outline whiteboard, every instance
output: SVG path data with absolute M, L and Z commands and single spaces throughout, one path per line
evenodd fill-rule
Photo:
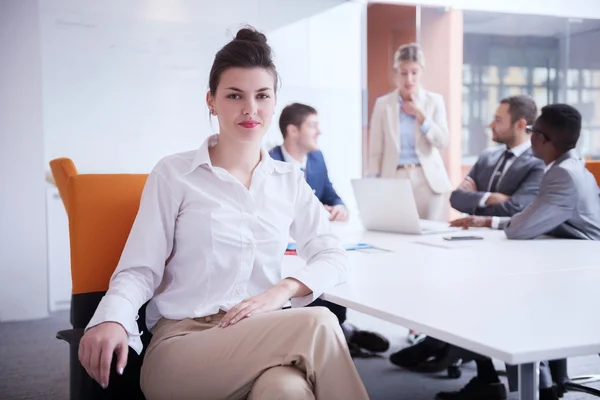
M 80 172 L 95 173 L 148 172 L 162 158 L 170 154 L 198 148 L 207 136 L 218 130 L 218 121 L 214 118 L 211 126 L 205 101 L 209 71 L 216 52 L 247 22 L 267 33 L 282 81 L 275 116 L 263 143 L 268 148 L 283 142 L 277 123 L 280 110 L 291 102 L 303 102 L 316 107 L 319 112 L 323 134 L 320 141 L 334 184 L 346 202 L 352 202 L 350 179 L 360 176 L 362 131 L 361 32 L 364 5 L 340 0 L 309 0 L 299 9 L 294 1 L 256 0 L 230 0 L 221 2 L 191 1 L 134 0 L 126 2 L 111 0 L 102 3 L 70 0 L 41 0 L 40 17 L 43 86 L 45 154 L 46 162 L 58 157 L 72 157 Z
M 42 44 L 44 116 L 47 160 L 67 155 L 77 156 L 77 166 L 91 172 L 104 171 L 146 172 L 163 156 L 197 147 L 207 135 L 211 133 L 205 99 L 210 62 L 208 55 L 213 55 L 226 39 L 223 26 L 208 27 L 148 20 L 133 20 L 125 18 L 76 18 L 45 13 L 41 20 Z

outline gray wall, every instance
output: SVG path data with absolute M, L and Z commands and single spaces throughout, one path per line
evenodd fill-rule
M 39 5 L 37 0 L 1 0 L 0 5 L 0 95 L 0 186 L 2 190 L 0 198 L 0 321 L 45 317 L 48 313 L 46 222 L 44 167 L 44 142 L 42 112 L 42 95 L 39 26 Z

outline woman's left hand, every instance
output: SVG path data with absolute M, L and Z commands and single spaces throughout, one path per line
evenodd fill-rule
M 229 310 L 218 325 L 223 328 L 235 324 L 240 321 L 251 316 L 281 309 L 285 304 L 298 290 L 297 286 L 302 285 L 298 280 L 287 278 L 259 295 L 251 297 L 243 301 Z

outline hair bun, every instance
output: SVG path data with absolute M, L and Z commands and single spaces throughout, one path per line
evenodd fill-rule
M 254 42 L 259 43 L 265 45 L 267 44 L 267 40 L 266 36 L 262 33 L 252 28 L 243 28 L 238 31 L 236 35 L 235 40 L 241 40 Z

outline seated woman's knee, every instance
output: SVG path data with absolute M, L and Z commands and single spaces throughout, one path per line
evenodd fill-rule
M 337 318 L 330 310 L 325 307 L 309 307 L 302 309 L 305 310 L 306 317 L 310 322 L 312 324 L 320 326 L 324 326 L 339 327 L 339 323 Z
M 270 369 L 264 372 L 256 381 L 247 400 L 267 399 L 272 400 L 306 400 L 315 399 L 312 390 L 305 377 L 305 373 L 294 367 L 288 366 L 278 366 Z
M 272 382 L 273 384 L 261 391 L 261 395 L 255 398 L 257 399 L 284 400 L 305 400 L 314 399 L 314 395 L 306 383 L 296 382 L 292 384 L 288 382 L 280 381 L 278 382 Z

